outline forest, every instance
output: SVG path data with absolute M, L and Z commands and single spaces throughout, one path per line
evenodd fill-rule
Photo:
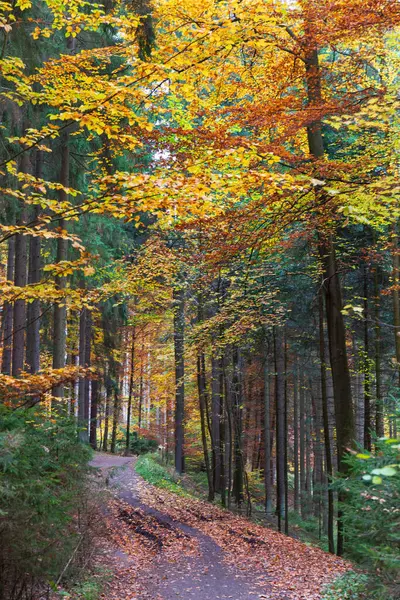
M 400 596 L 400 0 L 37 0 L 0 0 L 0 600 L 148 600 L 152 599 L 397 600 Z

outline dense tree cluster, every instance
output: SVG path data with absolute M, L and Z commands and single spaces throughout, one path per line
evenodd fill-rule
M 36 420 L 75 418 L 79 440 L 103 451 L 140 451 L 158 445 L 164 457 L 174 456 L 175 470 L 205 469 L 210 501 L 218 497 L 225 506 L 264 503 L 267 514 L 277 514 L 279 529 L 288 531 L 290 510 L 317 517 L 329 540 L 329 551 L 343 554 L 349 497 L 347 487 L 331 485 L 337 473 L 347 478 L 352 455 L 361 454 L 360 481 L 379 486 L 399 477 L 399 466 L 389 451 L 392 472 L 368 474 L 381 438 L 397 439 L 396 406 L 400 384 L 400 275 L 398 179 L 398 32 L 400 5 L 396 0 L 317 0 L 151 1 L 20 0 L 0 3 L 1 67 L 0 255 L 1 261 L 1 400 L 8 411 L 31 411 Z

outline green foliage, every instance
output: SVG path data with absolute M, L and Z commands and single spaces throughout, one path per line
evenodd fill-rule
M 180 495 L 187 495 L 181 484 L 179 476 L 175 473 L 171 472 L 157 461 L 157 455 L 153 454 L 141 455 L 136 464 L 136 472 L 140 475 L 148 482 L 156 487 L 163 488 Z
M 103 568 L 96 568 L 95 570 L 86 575 L 85 579 L 73 585 L 72 589 L 58 591 L 56 597 L 60 599 L 71 600 L 98 600 L 103 593 L 105 584 L 112 579 L 112 572 Z
M 56 581 L 72 553 L 79 543 L 84 532 L 85 523 L 84 510 L 86 478 L 89 469 L 87 465 L 91 452 L 89 448 L 77 442 L 76 430 L 73 422 L 65 418 L 49 419 L 44 411 L 11 411 L 2 406 L 0 417 L 0 512 L 2 523 L 0 531 L 0 588 L 7 589 L 15 585 L 15 598 L 28 575 L 32 581 Z M 80 513 L 79 527 L 75 518 Z
M 325 586 L 322 593 L 321 600 L 366 600 L 370 598 L 369 593 L 369 582 L 368 578 L 365 574 L 361 574 L 350 571 L 339 577 L 333 582 Z
M 158 441 L 144 437 L 139 437 L 135 431 L 132 435 L 132 438 L 130 442 L 130 450 L 133 454 L 140 455 L 155 451 L 158 446 Z
M 400 564 L 400 480 L 399 457 L 400 444 L 398 440 L 383 439 L 376 442 L 376 452 L 372 454 L 365 452 L 349 456 L 347 460 L 349 468 L 349 476 L 338 482 L 345 493 L 345 501 L 342 506 L 344 517 L 345 532 L 347 540 L 347 547 L 351 557 L 364 567 L 379 574 L 385 580 L 389 582 L 394 579 L 399 570 Z

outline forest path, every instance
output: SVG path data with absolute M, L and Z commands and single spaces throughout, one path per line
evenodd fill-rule
M 112 548 L 106 551 L 105 565 L 113 571 L 113 580 L 103 598 L 110 600 L 258 600 L 318 599 L 320 585 L 349 567 L 342 561 L 317 549 L 311 549 L 301 543 L 259 526 L 210 504 L 155 488 L 146 483 L 135 471 L 135 459 L 97 453 L 91 465 L 100 468 L 106 474 L 114 497 L 109 506 L 108 527 L 111 534 Z M 304 551 L 299 570 L 298 559 L 299 550 Z M 315 573 L 316 551 L 320 572 Z M 281 557 L 277 550 L 283 542 Z

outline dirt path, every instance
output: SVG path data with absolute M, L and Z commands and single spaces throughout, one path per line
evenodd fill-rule
M 250 600 L 265 599 L 276 600 L 305 599 L 309 600 L 319 598 L 315 591 L 322 583 L 335 575 L 335 567 L 339 572 L 348 569 L 344 564 L 319 550 L 310 549 L 300 543 L 250 523 L 246 520 L 199 501 L 179 497 L 149 486 L 134 470 L 134 459 L 97 453 L 92 463 L 106 474 L 115 497 L 110 506 L 110 519 L 114 549 L 108 557 L 115 575 L 109 590 L 104 597 L 108 600 Z M 300 550 L 304 555 L 304 565 L 300 561 L 302 572 L 298 570 L 297 559 Z M 311 573 L 321 560 L 320 573 Z M 293 582 L 298 582 L 299 591 L 293 592 Z M 273 544 L 265 540 L 265 532 L 272 538 Z M 277 551 L 283 543 L 282 557 Z
M 261 590 L 250 574 L 225 562 L 222 550 L 212 538 L 194 528 L 174 520 L 164 513 L 144 504 L 140 499 L 139 490 L 142 480 L 134 469 L 134 461 L 130 458 L 107 455 L 98 453 L 91 464 L 105 471 L 111 471 L 111 483 L 120 499 L 139 512 L 140 518 L 144 514 L 156 520 L 159 527 L 164 527 L 177 531 L 197 542 L 198 556 L 181 556 L 178 562 L 173 561 L 160 550 L 152 561 L 151 569 L 144 568 L 147 583 L 139 596 L 134 595 L 138 600 L 142 598 L 162 600 L 192 599 L 199 600 L 223 599 L 238 600 L 254 600 L 258 598 L 274 598 L 286 599 L 285 595 L 267 595 L 265 587 Z M 129 559 L 121 550 L 117 553 L 124 564 L 129 563 Z M 126 600 L 131 598 L 131 592 L 126 589 Z M 144 528 L 140 534 L 147 533 Z M 123 467 L 116 471 L 115 467 Z

